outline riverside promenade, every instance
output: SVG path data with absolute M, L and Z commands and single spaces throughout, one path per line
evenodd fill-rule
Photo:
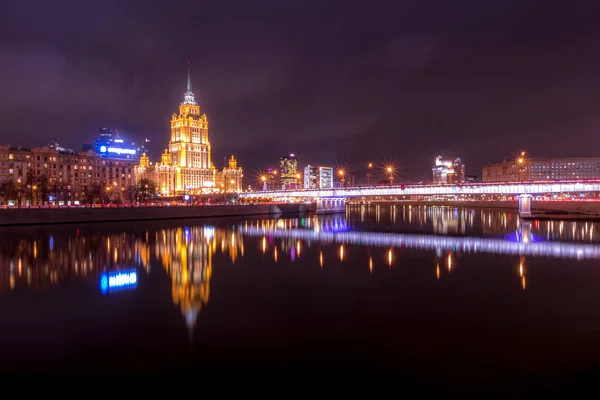
M 13 226 L 61 224 L 76 223 L 109 222 L 159 220 L 178 219 L 208 218 L 239 216 L 266 215 L 289 215 L 310 213 L 315 211 L 315 204 L 267 204 L 263 205 L 219 205 L 185 206 L 103 207 L 74 207 L 48 208 L 34 207 L 8 208 L 0 210 L 0 226 L 6 227 Z

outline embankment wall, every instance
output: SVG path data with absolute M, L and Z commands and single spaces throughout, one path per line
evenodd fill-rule
M 107 222 L 179 219 L 226 217 L 237 216 L 268 215 L 285 214 L 301 214 L 315 211 L 315 204 L 281 204 L 279 205 L 226 205 L 171 207 L 107 208 L 30 208 L 4 209 L 0 210 L 0 226 L 37 225 L 74 223 Z

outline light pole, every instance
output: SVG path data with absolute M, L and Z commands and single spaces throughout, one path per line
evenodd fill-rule
M 341 185 L 341 187 L 345 187 L 345 174 L 344 170 L 339 170 L 338 173 L 340 177 Z
M 263 191 L 267 191 L 267 181 L 266 183 L 267 179 L 265 175 L 261 176 L 261 179 L 263 183 Z
M 370 186 L 370 180 L 373 175 L 371 172 L 373 165 L 372 163 L 368 163 L 368 171 L 366 175 L 367 179 L 367 186 Z
M 390 166 L 389 165 L 386 169 L 389 176 L 389 180 L 390 186 L 392 186 L 393 180 L 393 168 Z
M 525 153 L 523 150 L 517 159 L 517 164 L 519 171 L 519 181 L 523 181 L 523 174 L 525 167 Z

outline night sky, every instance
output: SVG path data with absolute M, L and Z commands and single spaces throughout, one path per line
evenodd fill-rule
M 214 162 L 221 169 L 224 157 L 234 153 L 249 174 L 293 151 L 301 163 L 345 165 L 360 176 L 366 162 L 396 161 L 406 179 L 430 178 L 433 159 L 439 153 L 463 158 L 469 174 L 481 175 L 481 166 L 526 150 L 532 156 L 600 156 L 600 23 L 600 1 L 449 0 L 372 1 L 335 0 L 201 1 L 90 1 L 4 0 L 0 14 L 0 142 L 28 146 L 44 145 L 53 136 L 66 147 L 80 150 L 82 142 L 93 140 L 99 126 L 115 127 L 137 139 L 147 136 L 153 141 L 153 156 L 156 160 L 170 139 L 169 120 L 184 96 L 187 56 L 192 58 L 194 92 L 203 112 L 208 114 Z

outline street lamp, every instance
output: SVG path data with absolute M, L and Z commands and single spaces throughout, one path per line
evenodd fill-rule
M 525 166 L 526 162 L 525 153 L 523 150 L 518 157 L 517 160 L 517 166 L 519 170 L 519 181 L 522 181 L 523 179 L 523 172 L 525 171 L 526 165 Z
M 368 164 L 368 171 L 366 175 L 367 179 L 367 186 L 370 186 L 370 180 L 373 175 L 371 172 L 373 165 L 370 161 Z
M 392 166 L 388 166 L 386 169 L 387 173 L 388 173 L 389 177 L 390 186 L 392 186 L 393 178 L 393 170 Z
M 345 187 L 345 174 L 344 170 L 339 169 L 338 174 L 340 175 L 341 185 L 343 187 Z
M 263 191 L 267 191 L 267 182 L 266 184 L 267 179 L 266 176 L 262 175 L 261 178 L 261 179 L 263 183 Z

